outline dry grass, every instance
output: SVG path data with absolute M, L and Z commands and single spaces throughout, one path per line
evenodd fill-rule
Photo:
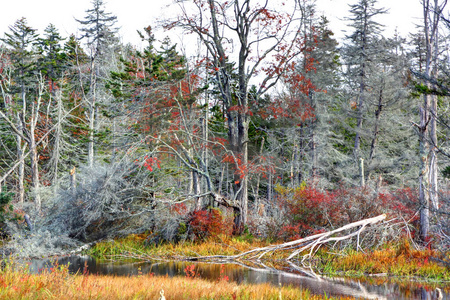
M 216 237 L 200 243 L 187 241 L 175 244 L 167 243 L 159 245 L 145 245 L 143 235 L 131 235 L 125 238 L 119 239 L 112 243 L 108 241 L 96 244 L 87 254 L 100 259 L 106 259 L 122 255 L 126 256 L 130 254 L 141 254 L 142 258 L 149 257 L 157 257 L 167 259 L 178 259 L 181 257 L 192 257 L 218 255 L 234 255 L 252 249 L 269 245 L 268 241 L 261 241 L 256 239 L 248 240 L 237 237 L 230 237 L 223 235 Z
M 386 245 L 385 249 L 370 251 L 365 253 L 352 251 L 343 256 L 336 257 L 322 257 L 322 261 L 326 261 L 326 266 L 321 269 L 328 269 L 334 271 L 344 272 L 345 275 L 362 276 L 369 274 L 385 274 L 391 276 L 412 276 L 437 281 L 450 281 L 450 270 L 444 266 L 433 261 L 431 257 L 438 257 L 438 254 L 433 251 L 428 249 L 422 250 L 416 250 L 411 247 L 408 241 L 404 240 L 399 245 Z
M 195 278 L 173 277 L 174 278 L 145 275 L 130 277 L 123 277 L 88 275 L 70 275 L 66 267 L 54 267 L 52 271 L 41 274 L 29 274 L 22 269 L 9 265 L 0 273 L 0 299 L 127 299 L 158 299 L 161 289 L 163 289 L 167 300 L 186 299 L 318 299 L 336 299 L 319 296 L 310 295 L 309 292 L 298 288 L 288 287 L 277 288 L 268 284 L 250 285 L 241 285 L 223 280 L 214 282 Z
M 450 270 L 444 266 L 433 261 L 431 257 L 439 257 L 433 250 L 426 249 L 418 251 L 412 248 L 406 239 L 398 243 L 389 243 L 383 249 L 373 250 L 367 249 L 366 253 L 353 251 L 344 252 L 339 255 L 329 255 L 325 247 L 317 254 L 312 263 L 323 273 L 328 275 L 363 276 L 370 274 L 378 274 L 382 273 L 391 276 L 413 276 L 436 281 L 450 281 Z M 142 259 L 157 257 L 174 260 L 190 257 L 218 255 L 235 255 L 256 248 L 267 246 L 269 242 L 256 239 L 249 240 L 244 238 L 221 236 L 199 243 L 187 242 L 175 244 L 165 243 L 167 244 L 144 246 L 143 236 L 133 235 L 114 242 L 106 242 L 97 244 L 90 254 L 98 258 L 110 258 L 117 255 L 128 256 L 139 254 Z M 277 251 L 268 254 L 263 258 L 266 265 L 279 266 L 282 261 L 290 252 Z

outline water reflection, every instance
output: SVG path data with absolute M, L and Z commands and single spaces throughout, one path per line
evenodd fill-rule
M 290 285 L 308 289 L 314 294 L 325 294 L 329 296 L 352 296 L 362 299 L 419 299 L 423 300 L 442 299 L 450 299 L 449 295 L 444 293 L 440 299 L 437 290 L 429 291 L 422 287 L 412 284 L 407 286 L 383 282 L 379 282 L 371 284 L 348 280 L 339 280 L 335 279 L 325 280 L 302 275 L 259 268 L 251 268 L 236 264 L 224 264 L 181 262 L 143 263 L 135 263 L 99 262 L 92 258 L 85 256 L 71 256 L 57 259 L 59 264 L 69 264 L 69 273 L 83 273 L 122 276 L 132 276 L 151 273 L 161 276 L 186 276 L 186 272 L 193 273 L 198 277 L 215 281 L 226 278 L 239 284 L 248 283 L 252 284 L 263 283 L 269 283 L 275 285 Z M 45 269 L 49 270 L 52 266 L 54 261 L 46 260 L 31 260 L 30 271 L 34 273 L 38 273 Z

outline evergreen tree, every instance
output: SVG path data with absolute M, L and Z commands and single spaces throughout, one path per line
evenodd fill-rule
M 360 152 L 361 148 L 361 140 L 364 134 L 363 122 L 367 108 L 366 98 L 367 90 L 367 76 L 369 76 L 369 68 L 373 57 L 381 50 L 378 43 L 382 27 L 379 23 L 375 21 L 376 16 L 386 13 L 386 10 L 382 8 L 376 8 L 377 0 L 358 0 L 357 4 L 350 5 L 350 12 L 352 16 L 347 19 L 351 22 L 353 33 L 346 37 L 345 44 L 342 50 L 342 56 L 344 60 L 346 82 L 350 97 L 353 98 L 356 104 L 355 115 L 356 124 L 354 129 L 355 133 L 353 150 L 355 159 L 357 164 L 362 157 Z
M 109 48 L 112 45 L 117 41 L 114 37 L 117 30 L 113 27 L 118 18 L 105 11 L 104 7 L 105 5 L 102 0 L 93 0 L 92 4 L 93 8 L 86 11 L 86 15 L 84 20 L 76 20 L 82 25 L 81 30 L 84 33 L 81 38 L 87 40 L 87 44 L 90 50 L 89 74 L 86 81 L 90 88 L 83 88 L 88 91 L 83 96 L 88 114 L 87 123 L 88 121 L 88 130 L 89 134 L 87 146 L 88 158 L 87 157 L 88 165 L 92 167 L 94 162 L 94 145 L 100 140 L 95 137 L 102 137 L 103 135 L 99 133 L 99 107 L 107 102 L 109 96 L 104 88 L 104 82 L 101 78 L 107 78 L 110 71 L 109 67 L 114 57 Z M 82 72 L 80 71 L 80 77 Z
M 53 92 L 53 82 L 56 81 L 62 77 L 65 70 L 68 67 L 67 62 L 67 56 L 64 51 L 62 43 L 65 40 L 60 35 L 57 29 L 53 24 L 49 24 L 44 31 L 44 38 L 40 38 L 38 42 L 38 51 L 40 55 L 38 62 L 38 68 L 42 73 L 50 82 L 51 88 L 51 92 Z
M 76 20 L 82 25 L 81 30 L 83 34 L 80 39 L 87 39 L 87 44 L 91 50 L 91 57 L 95 58 L 104 53 L 111 43 L 117 30 L 114 26 L 117 21 L 117 17 L 108 12 L 105 11 L 105 3 L 101 0 L 92 0 L 92 8 L 86 11 L 86 15 L 83 20 Z
M 23 202 L 25 196 L 24 179 L 25 174 L 24 161 L 25 160 L 22 142 L 26 142 L 31 152 L 30 159 L 32 183 L 34 190 L 34 198 L 37 210 L 40 210 L 41 202 L 39 192 L 39 182 L 38 157 L 35 131 L 39 116 L 40 105 L 42 100 L 43 88 L 42 76 L 36 66 L 36 45 L 38 37 L 36 30 L 29 26 L 26 19 L 22 18 L 9 28 L 10 32 L 5 34 L 5 38 L 1 39 L 9 49 L 9 54 L 12 66 L 12 83 L 8 88 L 8 93 L 11 97 L 9 116 L 2 114 L 3 118 L 8 119 L 8 123 L 12 126 L 16 134 L 17 158 L 19 162 L 18 179 L 19 184 L 18 191 L 19 202 Z

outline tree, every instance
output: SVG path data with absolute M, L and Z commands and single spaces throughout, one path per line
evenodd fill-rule
M 420 122 L 417 126 L 419 134 L 420 148 L 419 152 L 420 158 L 419 189 L 420 213 L 420 234 L 422 241 L 427 242 L 429 234 L 429 222 L 430 202 L 434 210 L 439 208 L 438 194 L 437 141 L 437 95 L 433 93 L 425 92 L 423 96 L 424 100 L 423 104 L 420 108 Z M 425 80 L 425 85 L 428 91 L 436 90 L 435 82 L 438 75 L 439 35 L 439 24 L 441 20 L 442 13 L 448 1 L 433 0 L 435 1 L 423 0 L 423 5 L 424 35 L 426 56 L 425 57 L 424 68 L 422 76 Z
M 337 93 L 336 88 L 339 81 L 338 71 L 339 63 L 339 53 L 337 47 L 337 42 L 333 37 L 333 33 L 328 27 L 328 21 L 325 16 L 317 17 L 315 10 L 315 2 L 304 0 L 302 7 L 303 24 L 302 33 L 305 43 L 302 53 L 298 56 L 295 70 L 284 80 L 288 89 L 287 93 L 288 97 L 295 101 L 286 111 L 297 112 L 291 115 L 291 122 L 288 122 L 285 131 L 288 135 L 287 141 L 294 142 L 292 152 L 289 159 L 291 184 L 297 186 L 304 182 L 308 182 L 314 185 L 318 183 L 320 177 L 327 177 L 331 173 L 321 171 L 322 165 L 333 159 L 324 154 L 333 147 L 329 142 L 329 135 L 330 131 L 327 111 L 333 104 L 333 98 Z
M 60 172 L 64 167 L 65 157 L 70 147 L 70 143 L 75 143 L 75 141 L 69 141 L 69 137 L 67 133 L 67 128 L 70 127 L 68 107 L 68 94 L 66 91 L 70 88 L 75 91 L 73 80 L 69 75 L 71 73 L 70 69 L 75 65 L 72 59 L 71 53 L 62 43 L 65 39 L 61 37 L 58 31 L 54 25 L 50 24 L 45 30 L 45 36 L 39 40 L 38 49 L 40 56 L 37 62 L 37 67 L 43 74 L 48 90 L 45 96 L 48 103 L 45 114 L 41 114 L 43 119 L 40 130 L 44 134 L 52 130 L 53 132 L 47 135 L 45 142 L 46 148 L 45 175 L 45 179 L 50 181 L 56 190 Z M 75 41 L 73 35 L 67 43 Z
M 98 114 L 98 107 L 100 103 L 100 88 L 102 76 L 108 75 L 108 71 L 103 73 L 101 69 L 102 58 L 106 58 L 108 48 L 114 41 L 114 35 L 117 30 L 113 27 L 117 20 L 117 17 L 112 15 L 104 10 L 104 4 L 102 0 L 92 0 L 93 8 L 86 11 L 87 14 L 83 20 L 76 20 L 83 26 L 80 30 L 84 33 L 81 38 L 86 38 L 88 46 L 90 50 L 89 74 L 87 79 L 88 89 L 88 93 L 83 96 L 86 102 L 88 111 L 89 132 L 88 149 L 88 165 L 92 167 L 94 160 L 94 148 L 96 131 L 98 130 L 97 122 Z
M 301 50 L 303 44 L 300 34 L 300 25 L 298 3 L 291 4 L 294 8 L 290 11 L 290 5 L 271 6 L 268 1 L 261 1 L 254 4 L 249 0 L 220 1 L 206 0 L 199 0 L 189 4 L 184 1 L 176 1 L 181 11 L 180 16 L 175 20 L 167 24 L 167 28 L 181 27 L 187 32 L 196 34 L 208 53 L 208 68 L 213 72 L 227 120 L 229 146 L 234 156 L 239 159 L 240 169 L 245 170 L 249 168 L 249 154 L 248 150 L 249 136 L 249 117 L 252 112 L 249 111 L 249 93 L 250 81 L 259 75 L 261 79 L 256 94 L 258 98 L 276 84 L 287 69 L 292 67 L 294 58 Z M 238 200 L 240 207 L 235 213 L 235 232 L 241 232 L 247 222 L 248 204 L 248 172 L 241 174 L 237 172 L 234 179 L 234 193 L 233 198 Z M 233 90 L 232 82 L 233 72 L 236 72 L 237 88 Z M 229 67 L 235 65 L 235 69 Z
M 195 105 L 197 78 L 195 74 L 187 75 L 187 68 L 185 58 L 176 51 L 175 45 L 171 45 L 169 39 L 165 39 L 162 44 L 162 49 L 158 51 L 154 48 L 154 38 L 152 30 L 150 26 L 144 28 L 144 33 L 139 32 L 141 38 L 149 44 L 142 52 L 130 48 L 121 59 L 124 68 L 119 72 L 112 72 L 108 87 L 116 99 L 116 110 L 111 116 L 122 125 L 124 135 L 120 139 L 123 145 L 139 144 L 139 152 L 143 151 L 146 155 L 137 159 L 143 163 L 152 171 L 157 161 L 163 160 L 168 153 L 176 152 L 183 148 L 183 142 L 177 142 L 178 138 L 191 144 L 185 146 L 189 149 L 188 153 L 182 153 L 181 158 L 186 154 L 189 162 L 192 166 L 196 164 L 192 155 L 193 142 L 181 132 L 189 131 L 198 124 L 190 121 L 191 115 L 199 116 L 194 112 L 199 111 Z M 191 174 L 190 195 L 194 189 L 194 194 L 199 194 L 199 175 L 195 169 L 190 169 Z M 168 170 L 173 161 L 169 156 L 165 165 Z M 184 123 L 183 117 L 189 118 L 189 124 Z M 128 133 L 130 128 L 134 128 L 135 134 Z M 154 185 L 164 185 L 161 180 Z M 178 174 L 180 170 L 178 165 L 178 170 L 172 171 Z M 151 186 L 150 189 L 156 189 L 156 186 Z
M 358 163 L 361 156 L 360 152 L 361 144 L 361 137 L 363 129 L 363 123 L 366 107 L 367 79 L 369 66 L 372 58 L 379 51 L 378 42 L 381 29 L 381 25 L 374 20 L 377 15 L 386 13 L 386 10 L 382 8 L 375 8 L 376 0 L 359 0 L 357 4 L 350 5 L 350 12 L 353 16 L 347 19 L 352 22 L 352 26 L 354 30 L 352 34 L 346 37 L 349 43 L 344 47 L 343 57 L 345 62 L 349 88 L 355 99 L 356 107 L 356 123 L 354 143 L 354 149 L 353 149 L 355 160 Z
M 4 95 L 8 94 L 12 97 L 8 109 L 10 116 L 2 112 L 1 115 L 8 123 L 16 134 L 17 158 L 20 162 L 19 169 L 19 201 L 23 203 L 24 197 L 24 149 L 22 145 L 22 139 L 26 142 L 31 152 L 31 180 L 34 190 L 34 195 L 36 207 L 39 211 L 41 204 L 39 189 L 39 175 L 38 152 L 36 142 L 36 127 L 39 117 L 39 112 L 42 101 L 42 97 L 44 90 L 42 75 L 36 68 L 35 62 L 35 45 L 37 41 L 37 37 L 36 30 L 28 26 L 25 17 L 15 22 L 10 28 L 11 33 L 6 33 L 3 42 L 10 47 L 10 54 L 13 73 L 12 72 L 13 80 Z M 12 120 L 14 113 L 15 123 Z

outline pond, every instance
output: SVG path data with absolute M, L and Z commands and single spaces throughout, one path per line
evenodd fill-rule
M 352 296 L 363 299 L 450 299 L 450 294 L 441 292 L 442 298 L 438 298 L 439 290 L 426 288 L 414 282 L 409 282 L 400 285 L 381 279 L 377 279 L 369 281 L 360 281 L 337 279 L 321 279 L 305 274 L 278 271 L 273 269 L 249 267 L 234 263 L 201 263 L 173 261 L 169 262 L 142 262 L 138 263 L 124 262 L 101 262 L 87 256 L 69 256 L 58 258 L 58 264 L 69 264 L 69 273 L 84 273 L 104 275 L 129 276 L 152 273 L 161 276 L 185 276 L 189 273 L 201 278 L 215 281 L 225 277 L 239 284 L 246 283 L 254 284 L 261 283 L 269 283 L 276 286 L 283 285 L 291 285 L 310 290 L 314 294 L 325 294 L 329 296 Z M 38 273 L 50 268 L 55 260 L 32 260 L 29 265 L 31 273 Z

